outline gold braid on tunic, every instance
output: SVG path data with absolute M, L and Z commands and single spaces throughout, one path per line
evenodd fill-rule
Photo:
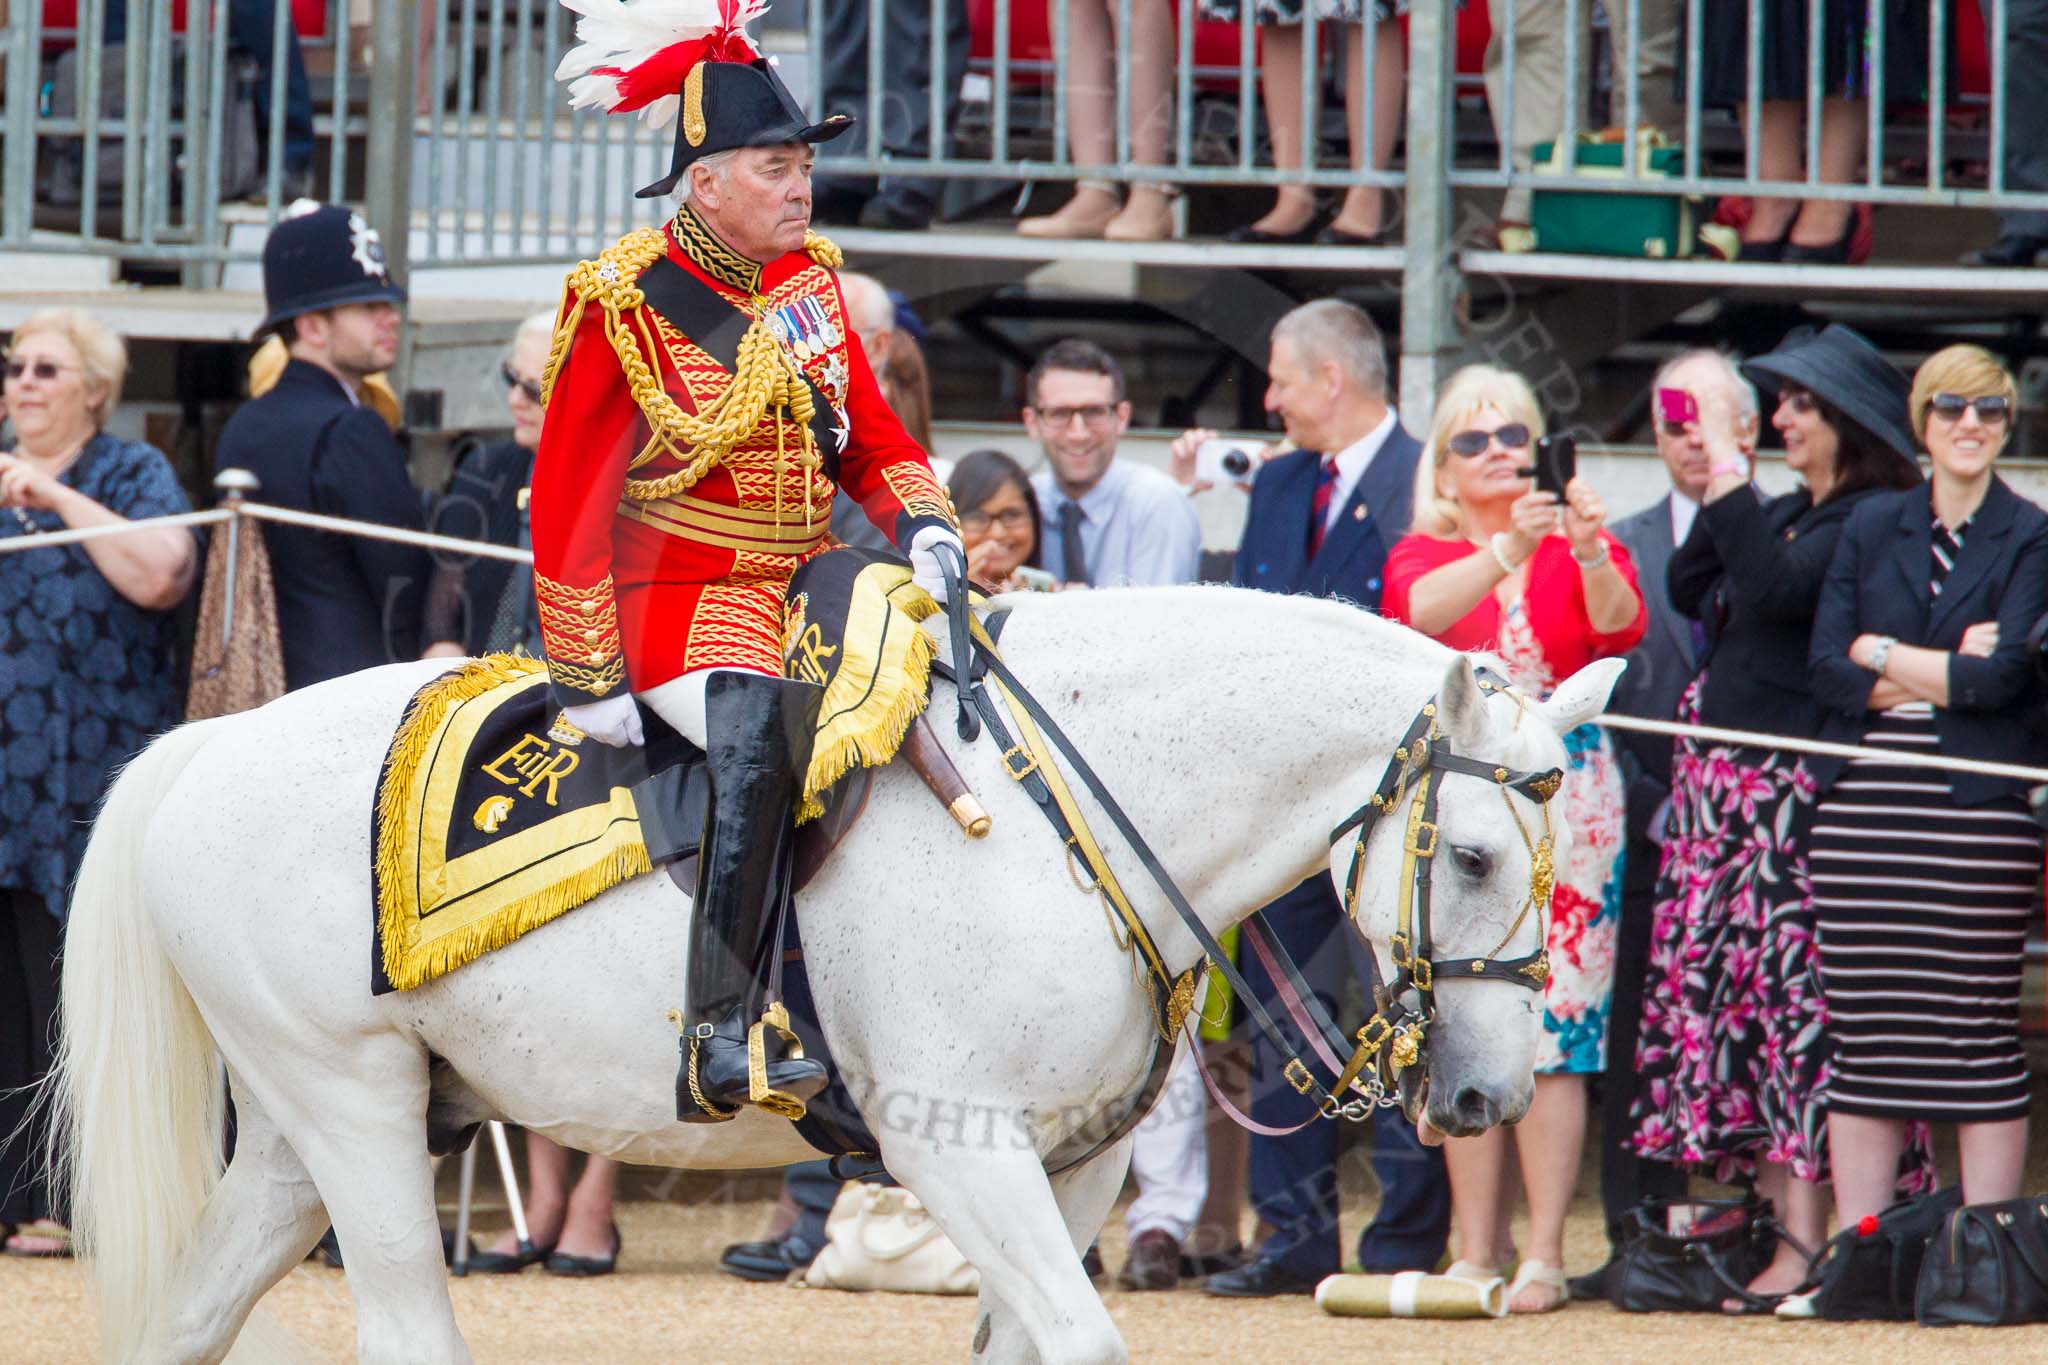
M 753 294 L 745 310 L 754 317 L 739 343 L 732 381 L 721 395 L 698 413 L 686 412 L 668 392 L 648 357 L 659 354 L 651 335 L 646 335 L 645 298 L 637 283 L 641 274 L 667 252 L 666 236 L 661 229 L 643 228 L 624 237 L 593 260 L 581 261 L 567 276 L 568 302 L 557 324 L 541 382 L 544 408 L 586 309 L 593 303 L 603 310 L 605 329 L 633 397 L 651 427 L 650 439 L 628 468 L 636 469 L 666 454 L 684 467 L 659 479 L 626 479 L 623 496 L 634 501 L 654 501 L 685 492 L 718 466 L 769 417 L 776 423 L 778 504 L 781 479 L 793 467 L 804 473 L 806 524 L 812 517 L 809 473 L 825 463 L 810 426 L 816 410 L 812 392 L 796 362 L 765 324 L 766 306 L 758 291 L 760 272 L 757 265 L 749 275 Z M 735 282 L 729 265 L 747 262 L 725 247 L 686 205 L 674 220 L 684 247 L 724 282 Z M 815 263 L 835 270 L 844 262 L 842 252 L 821 234 L 806 232 L 805 251 Z M 790 423 L 797 431 L 796 450 L 787 448 Z

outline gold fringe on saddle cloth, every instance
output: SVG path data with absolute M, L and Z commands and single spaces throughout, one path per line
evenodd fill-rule
M 389 989 L 411 989 L 464 965 L 650 868 L 632 792 L 631 759 L 594 742 L 564 747 L 549 736 L 544 663 L 495 654 L 460 666 L 423 687 L 411 701 L 390 746 L 376 799 L 374 851 L 379 964 Z M 810 561 L 791 585 L 784 640 L 787 674 L 824 687 L 817 733 L 799 807 L 799 823 L 824 813 L 823 795 L 853 767 L 887 764 L 925 704 L 935 644 L 918 624 L 940 610 L 899 560 L 843 549 Z
M 520 801 L 552 804 L 556 793 L 546 770 L 580 766 L 581 756 L 547 740 L 542 699 L 548 678 L 541 661 L 500 654 L 463 665 L 416 693 L 391 745 L 378 793 L 376 862 L 381 963 L 391 988 L 409 990 L 464 965 L 651 868 L 630 789 L 604 787 L 591 802 L 575 801 L 500 834 L 501 824 Z M 503 735 L 478 748 L 478 737 L 495 714 L 514 702 L 526 702 L 532 721 L 505 747 Z M 464 777 L 489 768 L 504 787 L 468 811 L 461 809 L 477 791 Z M 463 853 L 450 850 L 453 837 L 482 844 Z

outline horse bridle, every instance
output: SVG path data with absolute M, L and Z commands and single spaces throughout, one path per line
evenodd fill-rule
M 1428 1028 L 1436 1015 L 1436 985 L 1444 978 L 1503 981 L 1541 993 L 1549 974 L 1546 919 L 1554 884 L 1554 848 L 1548 804 L 1562 786 L 1561 770 L 1528 771 L 1487 764 L 1455 753 L 1448 738 L 1436 727 L 1437 705 L 1433 700 L 1421 709 L 1366 803 L 1330 832 L 1332 845 L 1356 829 L 1343 904 L 1350 930 L 1365 941 L 1373 1015 L 1357 1033 L 1354 1054 L 1321 1106 L 1325 1116 L 1363 1117 L 1380 1104 L 1391 1104 L 1400 1073 L 1421 1062 Z M 1530 856 L 1530 893 L 1499 943 L 1484 956 L 1449 959 L 1436 956 L 1431 913 L 1432 870 L 1439 847 L 1438 805 L 1441 776 L 1450 772 L 1480 778 L 1496 784 Z M 1366 845 L 1380 818 L 1393 813 L 1406 795 L 1408 804 L 1396 929 L 1391 938 L 1392 980 L 1380 983 L 1377 959 L 1358 919 Z M 1537 947 L 1531 954 L 1511 959 L 1500 958 L 1533 912 L 1537 923 Z M 1534 839 L 1508 795 L 1512 791 L 1536 803 L 1542 812 L 1542 832 Z M 1484 669 L 1478 671 L 1482 692 L 1508 692 L 1506 682 Z M 1298 1058 L 1286 1068 L 1290 1084 L 1307 1095 Z M 1365 1098 L 1346 1103 L 1341 1098 L 1356 1082 Z M 1302 995 L 1313 1006 L 1313 991 Z

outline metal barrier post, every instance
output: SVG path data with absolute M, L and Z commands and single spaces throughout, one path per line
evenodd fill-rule
M 366 215 L 380 235 L 390 276 L 403 285 L 409 274 L 412 163 L 414 141 L 415 27 L 411 7 L 402 0 L 375 0 L 372 31 L 372 60 L 366 150 Z
M 1406 161 L 1408 190 L 1405 222 L 1409 247 L 1402 288 L 1399 406 L 1412 422 L 1426 423 L 1440 379 L 1459 343 L 1454 321 L 1454 299 L 1458 287 L 1449 171 L 1455 148 L 1455 111 L 1452 99 L 1455 55 L 1455 0 L 1417 0 L 1410 10 Z

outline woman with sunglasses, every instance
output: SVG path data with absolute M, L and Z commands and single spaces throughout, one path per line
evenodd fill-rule
M 1794 752 L 1685 739 L 1674 744 L 1672 792 L 1652 917 L 1650 954 L 1637 1052 L 1638 1087 L 1629 1140 L 1640 1157 L 1685 1166 L 1723 1183 L 1753 1184 L 1789 1232 L 1771 1262 L 1722 1307 L 1730 1313 L 1763 1312 L 1807 1278 L 1807 1257 L 1827 1234 L 1828 1135 L 1816 1094 L 1828 1078 L 1807 868 L 1814 784 L 1809 760 Z M 1717 352 L 1696 353 L 1661 373 L 1653 397 L 1663 442 L 1680 440 L 1704 454 L 1709 477 L 1700 512 L 1668 567 L 1667 584 L 1674 609 L 1695 621 L 1697 674 L 1678 705 L 1679 722 L 1798 736 L 1816 734 L 1823 711 L 1805 684 L 1805 661 L 1820 584 L 1851 511 L 1881 490 L 1917 486 L 1903 378 L 1854 331 L 1835 325 L 1818 334 L 1802 331 L 1740 372 Z M 1801 488 L 1767 499 L 1750 480 L 1759 425 L 1757 388 L 1777 395 L 1771 418 Z M 1920 1145 L 1912 1186 L 1931 1174 Z
M 1535 397 L 1520 376 L 1485 365 L 1457 371 L 1440 396 L 1415 485 L 1416 530 L 1396 544 L 1386 563 L 1385 612 L 1455 648 L 1497 654 L 1517 688 L 1539 697 L 1594 659 L 1625 654 L 1643 635 L 1648 616 L 1626 547 L 1604 529 L 1605 506 L 1584 479 L 1571 479 L 1563 499 L 1534 487 L 1527 466 L 1543 427 Z M 1608 740 L 1590 723 L 1564 737 L 1570 760 L 1560 798 L 1572 835 L 1569 860 L 1558 871 L 1546 934 L 1550 960 L 1534 1102 L 1513 1135 L 1530 1216 L 1530 1241 L 1510 1289 L 1511 1312 L 1545 1312 L 1564 1307 L 1563 1232 L 1580 1162 L 1587 1112 L 1587 1077 L 1602 1071 L 1620 893 L 1624 789 Z M 1507 1133 L 1496 1130 L 1445 1143 L 1458 1260 L 1451 1274 L 1489 1278 L 1513 1252 L 1506 1233 Z
M 16 1132 L 28 1111 L 30 1087 L 47 1071 L 58 985 L 57 961 L 71 884 L 103 790 L 121 765 L 181 718 L 182 686 L 175 670 L 177 609 L 193 582 L 198 554 L 191 530 L 162 527 L 42 549 L 22 549 L 51 532 L 113 526 L 191 510 L 170 464 L 157 448 L 104 431 L 119 401 L 128 355 L 121 339 L 81 309 L 35 313 L 15 330 L 5 364 L 4 402 L 18 445 L 0 458 L 0 570 L 0 928 L 0 1238 L 11 1256 L 62 1256 L 70 1250 L 41 1171 L 39 1144 Z
M 1828 1114 L 1837 1216 L 1844 1227 L 1885 1208 L 1911 1121 L 1957 1124 L 1963 1198 L 1971 1204 L 2005 1200 L 2020 1194 L 2028 1130 L 2029 1072 L 2018 1032 L 2025 932 L 2037 910 L 2044 832 L 2028 817 L 2024 780 L 1868 759 L 1815 761 L 1821 791 L 1810 852 L 1822 982 L 1834 1052 L 1821 1102 Z M 2027 721 L 2040 702 L 2026 638 L 2048 597 L 2048 515 L 1993 472 L 2012 430 L 2017 391 L 2011 374 L 1982 348 L 1958 344 L 1934 353 L 1915 375 L 1910 412 L 1932 466 L 1927 485 L 1870 499 L 1850 517 L 1823 586 L 1810 652 L 1812 686 L 1826 710 L 1823 738 L 1903 753 L 2035 765 L 2048 761 L 2048 743 Z

